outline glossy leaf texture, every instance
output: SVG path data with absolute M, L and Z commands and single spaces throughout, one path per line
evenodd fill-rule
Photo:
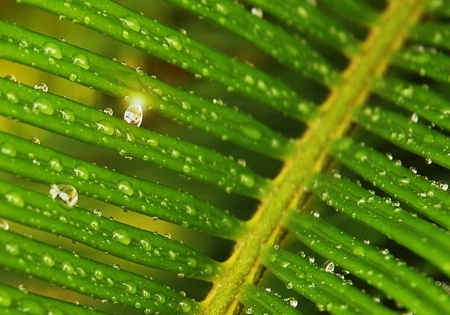
M 376 1 L 286 0 L 282 2 L 253 0 L 233 1 L 166 0 L 158 2 L 59 0 L 22 0 L 5 4 L 0 14 L 0 253 L 0 314 L 293 314 L 450 314 L 450 199 L 449 195 L 450 117 L 449 1 L 397 0 Z

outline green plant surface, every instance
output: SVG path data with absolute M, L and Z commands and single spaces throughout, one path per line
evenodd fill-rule
M 450 141 L 449 61 L 448 52 L 450 1 L 396 0 L 334 0 L 236 1 L 155 0 L 151 1 L 20 0 L 0 3 L 0 238 L 0 313 L 11 314 L 293 314 L 450 314 L 450 198 L 448 194 Z

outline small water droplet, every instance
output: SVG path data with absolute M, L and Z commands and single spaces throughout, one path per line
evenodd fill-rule
M 117 183 L 117 185 L 118 189 L 123 193 L 129 196 L 133 195 L 134 191 L 134 189 L 130 182 L 129 182 L 125 180 L 122 180 Z
M 33 110 L 37 112 L 39 112 L 46 115 L 52 115 L 54 111 L 54 109 L 51 103 L 48 99 L 40 97 L 33 101 Z
M 322 268 L 325 272 L 332 273 L 334 272 L 335 265 L 333 261 L 328 260 L 323 264 Z
M 5 251 L 12 255 L 17 255 L 21 252 L 20 251 L 18 244 L 11 243 L 7 243 L 5 246 Z
M 28 299 L 21 299 L 18 308 L 19 312 L 22 313 L 31 314 L 42 315 L 46 314 L 45 307 L 44 309 L 43 305 L 38 302 L 34 300 Z
M 73 63 L 79 67 L 85 69 L 85 70 L 89 70 L 90 66 L 90 61 L 88 57 L 85 55 L 80 53 L 78 54 L 73 55 L 72 60 L 73 58 Z
M 114 133 L 114 128 L 112 124 L 105 120 L 102 120 L 95 123 L 97 127 L 97 131 L 98 130 L 108 135 L 113 135 Z
M 120 265 L 116 263 L 114 265 L 113 263 L 113 268 L 117 270 L 120 270 Z
M 12 303 L 12 299 L 8 292 L 7 292 L 2 289 L 0 289 L 0 306 L 5 308 L 9 308 L 10 307 Z
M 179 38 L 180 37 L 174 36 L 176 35 L 172 35 L 165 38 L 166 42 L 173 48 L 178 51 L 181 51 L 183 47 L 181 42 Z
M 48 86 L 44 83 L 38 83 L 34 85 L 34 89 L 39 90 L 44 92 L 48 92 Z
M 66 121 L 73 122 L 75 121 L 75 114 L 72 110 L 66 108 L 59 110 L 59 112 L 62 119 Z
M 0 229 L 3 230 L 8 231 L 9 229 L 9 225 L 8 221 L 5 220 L 0 218 Z
M 136 294 L 137 290 L 137 287 L 135 283 L 129 281 L 121 283 L 125 286 L 127 292 L 132 294 Z
M 114 112 L 113 113 L 113 109 L 108 107 L 109 108 L 105 108 L 103 111 L 104 113 L 110 116 L 112 116 Z
M 296 300 L 294 297 L 290 297 L 284 300 L 292 307 L 295 308 L 299 305 L 298 304 L 297 298 Z
M 246 187 L 250 188 L 254 186 L 254 180 L 253 176 L 245 174 L 241 174 L 240 179 L 241 183 L 245 185 Z
M 63 166 L 61 161 L 60 160 L 56 158 L 51 158 L 49 162 L 51 168 L 59 172 L 63 170 Z
M 102 217 L 102 211 L 99 209 L 94 209 L 94 211 L 93 211 L 95 215 L 99 216 L 97 217 Z
M 132 16 L 126 16 L 121 18 L 120 19 L 120 20 L 124 26 L 136 32 L 140 32 L 141 28 L 140 24 L 137 18 L 136 18 Z
M 74 186 L 65 184 L 52 184 L 50 190 L 50 196 L 51 196 L 53 200 L 57 198 L 64 202 L 67 206 L 71 207 L 75 206 L 78 200 L 78 195 L 77 191 Z
M 43 45 L 43 46 L 45 54 L 49 55 L 54 58 L 59 59 L 61 59 L 63 56 L 62 50 L 60 46 L 57 44 L 49 42 L 48 42 Z
M 143 111 L 141 105 L 137 104 L 131 104 L 127 109 L 124 114 L 124 119 L 127 123 L 135 125 L 139 127 L 141 125 L 143 118 Z
M 181 308 L 182 312 L 186 313 L 190 312 L 192 307 L 190 302 L 186 300 L 184 301 L 179 302 L 179 304 Z
M 15 148 L 12 143 L 7 142 L 3 142 L 1 146 L 0 151 L 2 154 L 12 157 L 16 157 L 17 153 L 16 149 Z
M 124 230 L 118 229 L 120 230 L 115 230 L 113 233 L 113 239 L 114 239 L 121 243 L 125 245 L 129 245 L 131 242 L 131 238 L 128 232 Z
M 55 265 L 55 261 L 52 255 L 51 255 L 47 253 L 45 253 L 42 257 L 43 263 L 48 266 L 51 267 L 53 267 Z
M 261 8 L 253 7 L 251 10 L 251 14 L 259 18 L 263 18 L 263 10 Z
M 85 180 L 89 179 L 89 173 L 86 167 L 85 167 L 81 165 L 78 165 L 74 168 L 74 172 L 76 176 L 81 178 Z

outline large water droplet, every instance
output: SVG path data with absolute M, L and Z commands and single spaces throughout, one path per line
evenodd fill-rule
M 152 247 L 150 243 L 149 239 L 145 238 L 142 238 L 140 241 L 141 246 L 143 250 L 148 251 L 149 251 L 153 248 Z
M 143 114 L 142 107 L 138 104 L 131 104 L 127 109 L 124 114 L 124 119 L 127 123 L 135 125 L 139 127 L 141 125 L 143 118 Z
M 114 239 L 121 243 L 125 245 L 129 245 L 131 242 L 131 238 L 128 232 L 124 230 L 118 229 L 120 230 L 115 230 L 113 233 L 113 239 Z
M 64 202 L 67 206 L 71 207 L 75 206 L 78 200 L 78 195 L 77 191 L 74 186 L 65 184 L 52 184 L 50 190 L 50 196 L 51 196 L 53 200 L 57 198 Z
M 132 282 L 129 281 L 121 283 L 125 286 L 127 292 L 132 294 L 136 294 L 137 290 L 136 284 Z
M 63 166 L 61 161 L 60 160 L 56 158 L 51 158 L 49 162 L 51 168 L 59 172 L 63 170 Z
M 83 165 L 79 165 L 75 167 L 74 170 L 75 175 L 85 180 L 87 180 L 89 177 L 89 173 L 86 167 L 82 166 Z
M 180 37 L 174 36 L 176 35 L 172 35 L 165 38 L 166 42 L 173 48 L 178 51 L 181 51 L 183 47 L 179 38 Z
M 84 69 L 87 70 L 90 68 L 90 61 L 88 57 L 86 55 L 82 54 L 76 54 L 72 56 L 73 62 L 73 63 L 79 67 Z
M 62 119 L 70 122 L 74 122 L 75 120 L 75 114 L 72 110 L 65 108 L 60 110 L 59 109 L 60 116 L 61 114 Z
M 186 300 L 184 301 L 179 302 L 179 304 L 181 308 L 181 310 L 185 313 L 191 312 L 190 311 L 192 307 L 190 302 Z
M 108 135 L 113 135 L 114 133 L 114 128 L 112 124 L 105 120 L 101 120 L 101 121 L 96 122 L 97 130 L 98 130 Z
M 37 83 L 36 85 L 35 83 L 34 89 L 39 90 L 45 92 L 49 91 L 48 90 L 48 86 L 44 83 Z
M 43 45 L 44 50 L 45 54 L 49 55 L 54 58 L 59 59 L 61 59 L 63 55 L 61 48 L 58 44 L 48 42 Z
M 130 182 L 129 182 L 125 180 L 122 180 L 117 183 L 117 185 L 118 189 L 123 193 L 129 196 L 133 195 L 134 191 L 134 189 Z
M 39 112 L 46 115 L 52 115 L 54 111 L 54 109 L 50 101 L 47 99 L 41 97 L 34 100 L 33 105 L 33 110 L 37 112 Z
M 136 18 L 132 16 L 126 16 L 119 19 L 123 23 L 123 25 L 132 30 L 136 32 L 140 32 L 141 28 L 140 24 L 137 18 Z

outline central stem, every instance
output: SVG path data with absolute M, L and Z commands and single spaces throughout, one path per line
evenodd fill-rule
M 423 11 L 426 1 L 420 0 L 410 0 L 402 1 L 392 0 L 376 25 L 373 26 L 369 36 L 362 46 L 359 54 L 353 57 L 348 67 L 343 74 L 341 82 L 331 90 L 330 96 L 321 107 L 316 117 L 308 124 L 308 128 L 302 138 L 297 141 L 294 153 L 287 159 L 283 169 L 273 183 L 273 188 L 271 192 L 262 202 L 254 216 L 250 221 L 247 235 L 237 242 L 234 252 L 228 261 L 224 264 L 226 269 L 222 277 L 216 283 L 203 303 L 204 307 L 203 314 L 210 315 L 232 313 L 238 301 L 236 298 L 243 283 L 252 283 L 259 266 L 258 256 L 263 247 L 274 243 L 283 227 L 283 219 L 288 211 L 294 210 L 300 201 L 306 197 L 305 189 L 311 175 L 322 170 L 328 154 L 328 148 L 333 141 L 344 136 L 351 127 L 353 114 L 369 97 L 373 80 L 383 74 L 388 67 L 390 54 L 401 46 L 405 39 L 409 28 L 416 23 Z

